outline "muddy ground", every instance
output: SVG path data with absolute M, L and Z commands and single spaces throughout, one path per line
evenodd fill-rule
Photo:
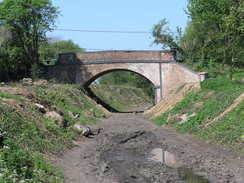
M 194 183 L 203 183 L 207 182 L 222 183 L 244 183 L 244 156 L 222 147 L 210 144 L 194 139 L 191 135 L 179 134 L 172 129 L 164 128 L 155 126 L 141 114 L 128 114 L 116 114 L 92 127 L 94 129 L 101 129 L 99 134 L 91 138 L 83 138 L 78 142 L 76 147 L 67 151 L 55 161 L 56 166 L 63 169 L 65 176 L 65 183 L 171 183 L 179 183 L 183 182 Z M 189 174 L 189 169 L 194 171 L 195 175 Z M 166 154 L 170 154 L 168 161 Z

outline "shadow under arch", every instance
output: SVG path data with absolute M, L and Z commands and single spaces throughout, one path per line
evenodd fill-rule
M 136 74 L 148 81 L 153 87 L 155 93 L 156 86 L 155 85 L 152 81 L 143 75 L 135 71 L 127 69 L 111 69 L 101 72 L 94 76 L 90 79 L 83 85 L 83 89 L 85 90 L 86 94 L 94 100 L 99 104 L 101 105 L 111 112 L 118 113 L 141 113 L 145 112 L 143 110 L 139 111 L 133 111 L 123 112 L 119 111 L 103 101 L 103 100 L 94 94 L 94 93 L 89 86 L 96 80 L 106 74 L 114 72 L 119 71 L 131 72 Z M 153 105 L 155 105 L 155 99 Z

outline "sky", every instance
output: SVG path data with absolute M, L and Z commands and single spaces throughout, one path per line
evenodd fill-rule
M 185 27 L 187 22 L 187 16 L 185 12 L 186 8 L 187 0 L 107 0 L 53 0 L 54 5 L 59 7 L 61 15 L 57 21 L 57 29 L 67 29 L 90 30 L 100 30 L 133 31 L 144 31 L 148 32 L 152 31 L 153 25 L 158 23 L 161 19 L 165 18 L 169 21 L 169 25 L 174 32 L 176 26 Z M 89 51 L 102 50 L 156 50 L 160 49 L 160 46 L 151 45 L 153 40 L 150 34 L 126 34 L 104 33 L 78 32 L 70 32 L 57 30 L 48 34 L 48 36 L 66 40 L 70 39 L 81 46 L 80 47 L 85 48 Z

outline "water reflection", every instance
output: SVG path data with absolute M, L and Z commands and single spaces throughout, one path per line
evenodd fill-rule
M 181 176 L 184 183 L 208 183 L 210 182 L 206 179 L 200 176 L 196 175 L 192 172 L 192 170 L 185 168 L 181 168 L 183 169 L 179 169 L 179 172 Z

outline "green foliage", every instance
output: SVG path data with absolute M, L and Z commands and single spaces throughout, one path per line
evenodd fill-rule
M 244 2 L 241 0 L 234 1 L 224 0 L 188 0 L 188 13 L 192 20 L 189 22 L 184 34 L 181 40 L 180 46 L 183 51 L 184 59 L 186 62 L 190 62 L 192 64 L 198 63 L 199 67 L 198 71 L 212 63 L 209 62 L 221 63 L 222 67 L 218 67 L 219 73 L 224 67 L 228 66 L 229 68 L 228 72 L 231 78 L 234 72 L 233 68 L 243 66 L 244 64 L 243 60 L 244 56 L 243 44 L 244 18 Z
M 154 39 L 153 43 L 157 45 L 161 45 L 163 49 L 168 48 L 178 48 L 177 39 L 177 37 L 175 38 L 172 33 L 170 29 L 167 25 L 168 25 L 168 21 L 165 19 L 163 19 L 159 21 L 159 23 L 154 25 L 153 28 L 152 35 Z M 181 33 L 181 29 L 179 27 L 178 29 L 178 33 Z
M 231 80 L 226 78 L 226 76 L 219 76 L 215 78 L 211 78 L 206 80 L 201 83 L 201 87 L 205 90 L 211 90 L 220 91 L 235 90 L 241 90 L 243 87 L 243 85 L 241 85 L 240 81 L 236 80 L 236 81 Z
M 91 124 L 95 123 L 96 119 L 96 117 L 105 117 L 101 110 L 95 107 L 95 104 L 89 101 L 86 95 L 78 88 L 79 86 L 75 87 L 71 87 L 71 85 L 61 85 L 63 86 L 58 86 L 54 87 L 51 89 L 41 88 L 37 88 L 36 92 L 43 102 L 45 103 L 52 108 L 56 109 L 61 112 L 63 113 L 64 120 L 68 122 L 67 126 L 71 126 L 77 121 L 70 117 L 69 112 L 71 112 L 75 114 L 80 116 L 80 118 L 78 122 L 84 125 L 87 124 Z M 89 115 L 86 114 L 89 113 Z
M 23 98 L 26 96 L 18 96 L 12 95 L 2 92 L 0 94 L 0 178 L 0 182 L 12 183 L 23 182 L 28 182 L 32 183 L 41 182 L 45 183 L 50 182 L 62 182 L 62 174 L 44 161 L 42 154 L 59 153 L 65 148 L 73 146 L 73 142 L 79 135 L 72 126 L 76 123 L 85 124 L 94 124 L 98 118 L 106 117 L 105 116 L 102 111 L 96 107 L 96 104 L 89 100 L 83 92 L 77 86 L 67 85 L 50 85 L 44 86 L 29 87 L 28 89 L 33 95 L 31 101 Z M 50 118 L 46 118 L 42 112 L 35 107 L 35 103 L 43 104 L 48 111 L 56 111 L 63 115 L 63 125 Z M 3 98 L 17 99 L 16 105 L 8 102 L 8 100 L 3 100 Z M 74 118 L 70 116 L 70 112 L 80 116 L 79 118 Z M 21 100 L 21 105 L 19 104 L 19 100 Z
M 10 32 L 4 27 L 0 25 L 0 49 L 3 44 L 4 44 L 5 40 L 9 39 L 10 38 L 11 38 Z
M 144 90 L 135 87 L 119 85 L 110 85 L 96 84 L 92 84 L 90 87 L 93 93 L 98 97 L 105 103 L 107 104 L 114 109 L 118 111 L 123 112 L 129 111 L 136 107 L 145 105 L 146 104 L 153 104 L 153 100 L 142 91 Z
M 0 149 L 0 160 L 1 158 L 0 165 L 0 174 L 1 174 L 0 178 L 0 182 L 7 183 L 15 183 L 20 182 L 33 183 L 38 182 L 42 183 L 51 182 L 55 182 L 57 183 L 62 182 L 62 174 L 43 159 L 42 156 L 37 153 L 34 153 L 30 151 L 25 150 L 21 150 L 16 144 L 10 141 L 5 141 L 4 144 L 3 148 Z
M 158 24 L 154 25 L 152 35 L 154 39 L 153 43 L 162 45 L 162 48 L 177 48 L 177 49 L 182 60 L 187 64 L 194 67 L 195 70 L 205 70 L 209 71 L 214 75 L 221 73 L 223 70 L 230 75 L 229 76 L 231 79 L 236 68 L 244 66 L 244 50 L 243 46 L 244 34 L 244 0 L 238 0 L 234 1 L 226 0 L 188 0 L 188 13 L 190 20 L 182 36 L 181 30 L 177 27 L 177 34 L 174 36 L 167 25 L 168 23 L 166 19 L 161 20 Z
M 161 126 L 166 124 L 167 122 L 168 116 L 169 118 L 170 111 L 165 112 L 164 114 L 160 115 L 153 119 L 153 121 L 156 125 Z
M 170 110 L 154 119 L 154 122 L 159 125 L 172 125 L 176 127 L 180 132 L 188 132 L 193 133 L 207 139 L 213 140 L 222 143 L 228 144 L 240 150 L 243 145 L 243 141 L 240 139 L 243 134 L 243 126 L 241 122 L 244 116 L 241 111 L 243 108 L 243 103 L 238 106 L 233 112 L 229 113 L 222 118 L 218 121 L 209 126 L 204 126 L 225 111 L 227 107 L 231 105 L 238 96 L 244 92 L 244 86 L 237 80 L 233 81 L 223 76 L 219 76 L 219 77 L 206 80 L 202 83 L 202 90 L 192 93 L 188 94 L 182 101 L 178 103 Z M 189 116 L 186 122 L 180 123 L 182 119 L 181 120 L 180 116 L 185 115 Z M 234 74 L 234 78 L 240 78 L 237 73 L 237 77 L 236 77 Z
M 65 130 L 59 129 L 58 133 L 53 133 L 53 131 L 46 131 L 40 130 L 39 126 L 42 121 L 41 117 L 33 108 L 25 109 L 28 114 L 23 112 L 21 113 L 15 113 L 11 112 L 15 109 L 9 108 L 5 108 L 7 107 L 1 104 L 0 109 L 1 114 L 0 121 L 1 121 L 0 126 L 1 131 L 5 132 L 4 139 L 10 139 L 19 144 L 22 148 L 27 146 L 29 148 L 40 152 L 51 151 L 55 152 L 70 144 L 69 139 L 65 139 Z M 63 144 L 59 144 L 58 142 L 63 142 Z M 18 126 L 18 128 L 15 127 Z
M 227 144 L 231 146 L 233 146 L 238 150 L 244 153 L 244 145 L 243 147 L 244 141 L 244 122 L 243 124 L 244 116 L 244 102 L 241 102 L 235 109 L 221 119 L 220 119 L 211 125 L 209 127 L 202 130 L 199 135 L 203 138 L 206 139 L 211 139 L 212 141 L 216 141 L 222 144 Z
M 57 8 L 53 6 L 50 0 L 5 0 L 0 3 L 0 26 L 4 26 L 11 34 L 11 38 L 6 41 L 4 46 L 6 49 L 6 51 L 0 51 L 0 57 L 5 58 L 1 62 L 5 68 L 1 71 L 8 75 L 9 78 L 5 79 L 19 79 L 15 75 L 36 77 L 38 68 L 39 60 L 39 51 L 40 43 L 46 39 L 46 32 L 51 31 L 58 13 Z M 18 74 L 11 75 L 11 73 L 17 73 Z
M 49 40 L 41 45 L 40 52 L 40 58 L 43 63 L 55 64 L 58 58 L 58 55 L 61 53 L 67 53 L 72 52 L 77 53 L 85 51 L 83 50 L 85 49 L 78 47 L 80 46 L 76 44 L 71 40 L 59 40 L 49 39 Z
M 129 86 L 137 88 L 141 88 L 145 93 L 147 95 L 151 97 L 152 98 L 154 98 L 154 87 L 152 83 L 142 76 L 136 73 L 128 71 L 115 71 L 104 75 L 100 78 L 99 79 L 99 83 L 105 85 L 112 85 Z
M 10 98 L 11 99 L 22 100 L 22 98 L 20 96 L 14 95 L 7 93 L 0 92 L 0 98 Z
M 10 46 L 10 38 L 4 37 L 3 41 L 0 46 L 0 81 L 9 81 L 13 79 L 20 79 L 27 73 L 26 66 L 25 64 L 24 66 L 21 60 L 23 57 L 22 53 L 20 49 L 14 46 Z
M 236 90 L 228 89 L 230 90 L 226 90 L 223 92 L 219 91 L 214 93 L 213 95 L 206 99 L 205 100 L 204 105 L 199 109 L 195 110 L 196 109 L 191 109 L 198 114 L 197 115 L 189 119 L 187 122 L 177 126 L 177 128 L 181 131 L 185 131 L 192 132 L 196 133 L 201 130 L 202 126 L 203 125 L 208 122 L 212 120 L 217 116 L 223 112 L 234 100 L 236 98 L 241 94 L 241 90 L 234 91 Z M 201 102 L 205 99 L 201 97 Z

